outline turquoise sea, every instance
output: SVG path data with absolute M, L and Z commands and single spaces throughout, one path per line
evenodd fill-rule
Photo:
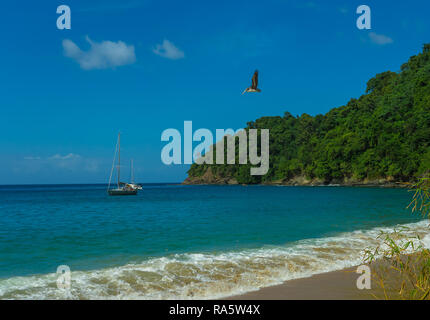
M 360 264 L 364 248 L 377 245 L 376 237 L 381 230 L 388 231 L 400 226 L 408 226 L 410 232 L 422 234 L 424 244 L 429 244 L 427 221 L 405 209 L 413 194 L 403 189 L 328 187 L 226 186 L 186 186 L 171 184 L 146 184 L 138 196 L 120 197 L 108 197 L 105 185 L 56 185 L 0 186 L 0 299 L 169 299 L 216 298 L 246 292 L 292 279 Z M 72 283 L 70 290 L 59 290 L 56 285 L 58 265 L 70 266 Z

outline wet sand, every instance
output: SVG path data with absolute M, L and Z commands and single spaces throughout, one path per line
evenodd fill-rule
M 263 288 L 257 291 L 227 298 L 229 300 L 375 300 L 374 294 L 379 298 L 383 298 L 380 290 L 373 289 L 376 285 L 369 290 L 359 290 L 356 284 L 357 280 L 360 275 L 356 273 L 357 267 L 343 270 L 314 275 L 313 277 L 290 280 L 280 285 Z

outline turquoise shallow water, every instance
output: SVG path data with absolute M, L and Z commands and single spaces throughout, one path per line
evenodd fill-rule
M 422 233 L 424 226 L 419 216 L 411 214 L 406 208 L 412 195 L 407 190 L 399 189 L 324 187 L 230 186 L 187 186 L 155 184 L 145 185 L 139 196 L 123 197 L 108 197 L 103 185 L 25 186 L 0 186 L 0 298 L 56 298 L 59 293 L 55 291 L 53 274 L 59 265 L 68 265 L 74 273 L 76 283 L 69 297 L 74 298 L 176 298 L 211 297 L 246 291 L 293 277 L 339 268 L 357 262 L 360 248 L 370 243 L 381 228 L 408 224 Z M 309 266 L 308 256 L 330 247 L 338 249 L 321 254 L 321 260 Z M 264 271 L 260 277 L 251 277 L 260 271 Z M 233 278 L 237 280 L 237 286 L 231 283 Z

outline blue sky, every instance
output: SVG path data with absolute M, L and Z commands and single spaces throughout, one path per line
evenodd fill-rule
M 363 95 L 367 80 L 376 74 L 387 70 L 398 71 L 402 63 L 421 50 L 423 43 L 430 42 L 429 1 L 423 1 L 297 1 L 293 0 L 257 1 L 151 1 L 147 0 L 101 1 L 47 1 L 1 2 L 0 7 L 1 64 L 0 81 L 0 184 L 43 183 L 104 183 L 108 180 L 117 132 L 122 131 L 122 153 L 125 164 L 134 157 L 137 180 L 144 182 L 177 182 L 185 179 L 188 166 L 166 166 L 161 162 L 160 153 L 165 143 L 160 141 L 161 132 L 169 127 L 182 131 L 184 120 L 193 120 L 193 129 L 242 128 L 247 122 L 263 116 L 283 115 L 286 110 L 295 115 L 324 113 L 332 108 L 346 104 L 350 98 Z M 366 3 L 372 10 L 372 30 L 357 30 L 355 8 Z M 58 30 L 56 7 L 62 4 L 71 6 L 72 30 Z M 261 94 L 241 95 L 256 68 L 260 71 Z

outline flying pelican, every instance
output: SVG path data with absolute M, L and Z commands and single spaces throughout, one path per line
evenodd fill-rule
M 258 84 L 258 70 L 256 70 L 252 78 L 252 82 L 251 86 L 247 88 L 243 91 L 242 95 L 246 92 L 261 92 L 261 90 L 257 88 Z

